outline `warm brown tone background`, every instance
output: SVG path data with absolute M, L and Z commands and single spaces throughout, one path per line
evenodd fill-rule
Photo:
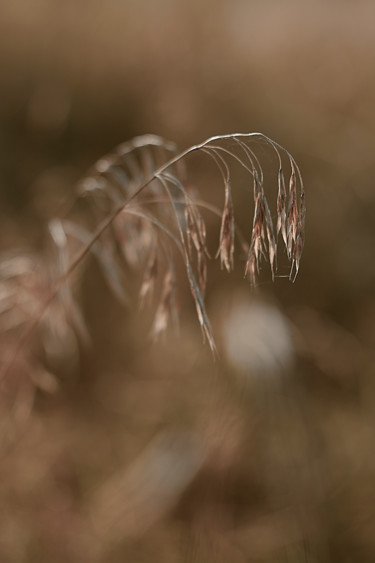
M 218 133 L 261 131 L 288 148 L 302 168 L 307 197 L 306 244 L 299 277 L 293 286 L 284 279 L 264 283 L 252 299 L 240 269 L 229 278 L 212 266 L 207 304 L 217 334 L 223 330 L 231 304 L 251 299 L 273 303 L 293 336 L 294 367 L 265 376 L 249 371 L 246 383 L 226 361 L 213 365 L 208 351 L 202 344 L 188 293 L 183 299 L 186 319 L 179 338 L 169 334 L 165 343 L 152 347 L 147 338 L 147 315 L 121 309 L 111 297 L 94 265 L 84 284 L 83 303 L 95 346 L 82 354 L 79 367 L 65 358 L 59 358 L 60 390 L 54 394 L 38 393 L 32 412 L 14 429 L 2 420 L 3 449 L 0 470 L 0 560 L 7 563 L 46 562 L 189 562 L 371 562 L 375 560 L 375 395 L 375 282 L 375 159 L 375 5 L 372 1 L 136 0 L 109 1 L 3 0 L 0 9 L 0 172 L 1 251 L 29 248 L 42 252 L 47 223 L 65 199 L 72 197 L 76 182 L 95 160 L 121 141 L 149 132 L 173 139 L 183 148 Z M 247 195 L 237 194 L 239 204 L 247 205 Z M 203 185 L 204 197 L 210 199 L 210 184 Z

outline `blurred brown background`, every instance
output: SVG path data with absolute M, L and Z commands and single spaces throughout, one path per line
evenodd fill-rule
M 375 184 L 375 4 L 371 1 L 335 1 L 113 0 L 108 1 L 2 0 L 0 11 L 0 177 L 1 251 L 26 248 L 41 252 L 47 224 L 63 201 L 73 196 L 76 182 L 96 159 L 130 137 L 151 132 L 173 140 L 183 148 L 219 133 L 260 131 L 287 147 L 300 165 L 306 186 L 307 208 L 306 243 L 300 273 L 294 286 L 282 279 L 262 285 L 255 297 L 237 272 L 229 278 L 212 267 L 207 305 L 224 350 L 222 362 L 213 364 L 193 319 L 193 304 L 181 336 L 152 347 L 145 335 L 147 321 L 118 308 L 99 276 L 86 279 L 83 294 L 85 314 L 93 335 L 95 353 L 83 352 L 78 366 L 60 358 L 61 384 L 58 393 L 38 392 L 31 411 L 16 431 L 3 421 L 4 446 L 0 471 L 0 560 L 6 562 L 110 561 L 369 562 L 375 561 L 374 345 L 375 341 Z

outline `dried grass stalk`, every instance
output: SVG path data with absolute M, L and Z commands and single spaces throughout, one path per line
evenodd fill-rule
M 87 255 L 92 251 L 98 259 L 108 283 L 118 297 L 125 296 L 123 271 L 136 270 L 144 271 L 138 296 L 142 304 L 156 293 L 156 287 L 161 287 L 152 332 L 155 338 L 165 331 L 171 320 L 176 324 L 178 315 L 174 248 L 182 256 L 202 332 L 214 352 L 215 345 L 204 302 L 207 279 L 207 262 L 210 257 L 206 242 L 206 224 L 201 212 L 203 207 L 220 214 L 221 222 L 216 258 L 220 258 L 221 267 L 230 272 L 234 266 L 236 228 L 232 168 L 239 165 L 253 184 L 254 212 L 245 271 L 252 285 L 256 285 L 262 261 L 269 261 L 273 279 L 277 268 L 277 244 L 275 234 L 280 235 L 291 265 L 290 277 L 294 279 L 299 269 L 304 239 L 305 204 L 303 184 L 299 168 L 289 152 L 266 136 L 258 133 L 215 136 L 180 153 L 173 143 L 152 135 L 136 138 L 120 146 L 95 164 L 80 184 L 77 202 L 87 202 L 85 219 L 55 219 L 51 224 L 50 232 L 58 257 L 57 278 L 44 303 L 33 309 L 29 322 L 24 323 L 24 329 L 13 354 L 13 358 L 45 316 L 52 302 L 59 299 L 75 311 L 75 324 L 81 324 L 79 303 L 73 298 L 70 280 Z M 222 177 L 224 186 L 224 205 L 221 213 L 208 202 L 196 202 L 187 181 L 186 159 L 193 153 L 208 155 L 215 163 Z M 256 150 L 260 143 L 278 158 L 278 177 L 275 206 L 276 222 L 275 227 L 265 191 L 266 176 L 262 161 Z M 284 171 L 289 168 L 290 172 L 288 195 L 285 188 Z M 74 255 L 71 250 L 78 241 L 81 247 Z

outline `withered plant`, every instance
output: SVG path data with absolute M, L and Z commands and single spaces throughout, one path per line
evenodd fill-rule
M 305 211 L 304 190 L 300 171 L 292 155 L 277 143 L 261 133 L 217 135 L 180 153 L 175 144 L 153 135 L 138 137 L 117 147 L 113 152 L 98 161 L 80 183 L 73 211 L 62 217 L 53 218 L 49 226 L 50 239 L 54 254 L 54 267 L 35 268 L 34 260 L 3 263 L 0 300 L 3 332 L 21 329 L 14 352 L 2 363 L 4 375 L 39 326 L 59 324 L 66 323 L 82 336 L 85 331 L 79 304 L 74 297 L 73 276 L 90 252 L 96 256 L 110 287 L 118 298 L 125 302 L 133 297 L 127 293 L 126 274 L 135 269 L 141 276 L 138 298 L 142 307 L 153 299 L 156 303 L 152 334 L 155 338 L 166 330 L 169 324 L 178 322 L 178 291 L 176 277 L 176 249 L 183 262 L 202 331 L 214 353 L 215 344 L 204 301 L 207 278 L 207 263 L 212 255 L 220 259 L 221 267 L 229 272 L 234 268 L 236 237 L 242 250 L 245 250 L 244 273 L 252 286 L 256 285 L 262 261 L 269 262 L 272 279 L 277 269 L 277 255 L 282 246 L 290 263 L 290 279 L 294 279 L 298 271 L 303 247 Z M 222 211 L 207 201 L 199 200 L 189 182 L 187 160 L 192 153 L 201 153 L 214 162 L 221 176 L 224 203 Z M 254 209 L 247 242 L 237 231 L 234 200 L 234 189 L 253 191 Z M 211 253 L 207 246 L 206 223 L 201 210 L 208 210 L 218 215 L 221 221 L 217 248 Z M 275 212 L 271 211 L 265 189 L 266 172 L 275 182 Z M 241 168 L 245 175 L 245 185 L 237 185 L 233 172 L 234 167 Z M 64 310 L 64 315 L 51 315 L 51 311 L 59 306 Z M 272 161 L 277 163 L 277 169 L 269 170 Z M 12 270 L 18 264 L 17 273 Z M 65 331 L 55 326 L 54 330 Z

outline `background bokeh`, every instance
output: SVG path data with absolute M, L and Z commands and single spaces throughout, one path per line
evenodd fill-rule
M 48 222 L 74 193 L 76 184 L 91 164 L 119 143 L 139 134 L 154 133 L 173 140 L 183 148 L 220 133 L 261 131 L 288 148 L 299 164 L 305 181 L 307 205 L 306 243 L 300 273 L 294 286 L 284 279 L 262 283 L 254 295 L 241 278 L 241 268 L 230 277 L 211 266 L 207 306 L 223 352 L 221 361 L 213 363 L 207 346 L 203 345 L 187 290 L 183 303 L 187 309 L 180 336 L 170 334 L 158 346 L 149 343 L 147 312 L 123 309 L 114 301 L 94 263 L 80 293 L 94 346 L 78 353 L 70 332 L 53 343 L 60 389 L 45 376 L 31 407 L 22 408 L 15 428 L 2 416 L 2 461 L 0 469 L 0 560 L 6 562 L 142 561 L 371 562 L 375 560 L 375 394 L 375 264 L 374 257 L 375 225 L 375 4 L 370 1 L 142 0 L 68 0 L 3 0 L 0 9 L 0 250 L 7 258 L 26 251 L 43 254 Z M 247 205 L 248 194 L 236 192 L 239 208 Z M 202 195 L 209 200 L 214 186 L 207 180 Z M 4 335 L 1 351 L 11 345 Z

